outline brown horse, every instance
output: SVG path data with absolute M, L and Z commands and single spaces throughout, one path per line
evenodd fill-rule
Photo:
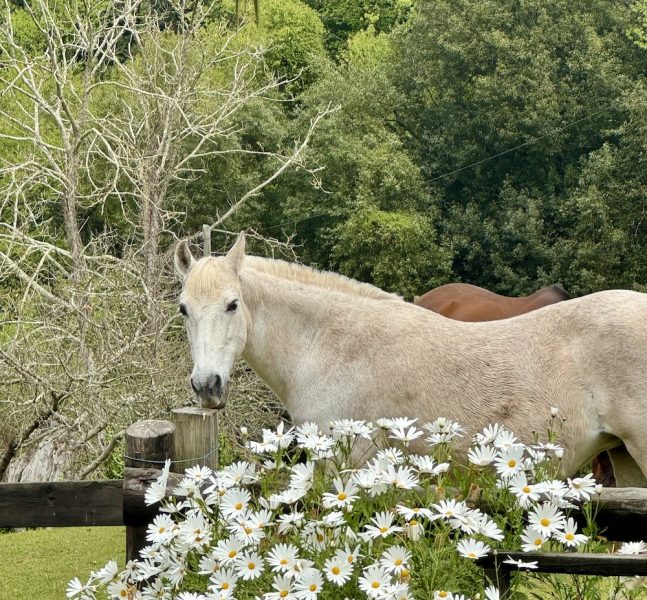
M 470 284 L 462 283 L 450 283 L 434 289 L 415 299 L 414 304 L 455 320 L 466 321 L 494 321 L 520 315 L 572 297 L 559 285 L 554 285 L 540 289 L 532 295 L 520 297 L 506 297 Z M 592 469 L 596 480 L 606 486 L 615 486 L 615 480 L 608 453 L 604 452 L 593 458 Z
M 489 321 L 503 319 L 527 313 L 547 305 L 572 298 L 560 285 L 554 285 L 543 288 L 529 296 L 519 297 L 506 297 L 470 284 L 462 283 L 450 283 L 434 289 L 417 298 L 414 303 L 419 306 L 426 308 L 447 317 L 461 321 Z

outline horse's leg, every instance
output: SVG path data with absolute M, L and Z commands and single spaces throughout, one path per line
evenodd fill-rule
M 647 487 L 647 478 L 637 463 L 624 445 L 608 449 L 613 467 L 617 487 Z M 634 450 L 634 454 L 641 449 L 630 446 L 630 450 Z M 647 465 L 647 452 L 642 454 L 645 458 Z
M 602 485 L 605 487 L 616 487 L 616 481 L 614 477 L 614 473 L 609 454 L 607 451 L 603 451 L 594 457 L 591 464 L 592 473 L 597 483 Z

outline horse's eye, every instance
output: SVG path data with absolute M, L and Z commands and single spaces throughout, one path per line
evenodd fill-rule
M 185 317 L 187 316 L 187 310 L 186 305 L 182 304 L 179 305 L 179 313 Z
M 227 305 L 226 311 L 229 312 L 233 312 L 237 310 L 238 304 L 238 300 L 234 300 Z

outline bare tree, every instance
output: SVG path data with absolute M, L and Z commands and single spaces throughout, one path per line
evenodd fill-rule
M 0 479 L 21 447 L 59 441 L 77 463 L 69 469 L 87 475 L 109 455 L 127 424 L 135 419 L 161 414 L 186 400 L 186 356 L 170 296 L 175 289 L 165 264 L 163 234 L 174 236 L 173 227 L 182 216 L 170 208 L 186 180 L 205 176 L 204 160 L 229 153 L 253 153 L 267 162 L 269 173 L 214 217 L 213 226 L 226 230 L 226 222 L 249 199 L 291 167 L 308 168 L 302 156 L 315 127 L 330 109 L 313 117 L 310 128 L 283 153 L 249 150 L 234 142 L 242 130 L 237 114 L 251 102 L 276 101 L 276 89 L 285 82 L 266 70 L 263 53 L 210 14 L 212 4 L 174 0 L 163 15 L 139 0 L 69 2 L 53 5 L 45 0 L 26 3 L 24 10 L 36 39 L 26 44 L 15 27 L 11 4 L 7 1 L 0 31 L 0 145 L 0 273 L 1 289 L 0 418 Z M 89 209 L 107 211 L 120 206 L 122 225 L 89 234 L 84 219 Z

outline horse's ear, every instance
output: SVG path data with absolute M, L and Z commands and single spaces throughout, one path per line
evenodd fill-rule
M 236 273 L 238 273 L 242 264 L 242 262 L 245 256 L 245 234 L 242 230 L 238 236 L 237 240 L 227 254 L 227 259 L 230 263 Z
M 191 253 L 187 242 L 184 240 L 179 242 L 175 249 L 174 258 L 174 264 L 176 273 L 183 279 L 196 261 Z

